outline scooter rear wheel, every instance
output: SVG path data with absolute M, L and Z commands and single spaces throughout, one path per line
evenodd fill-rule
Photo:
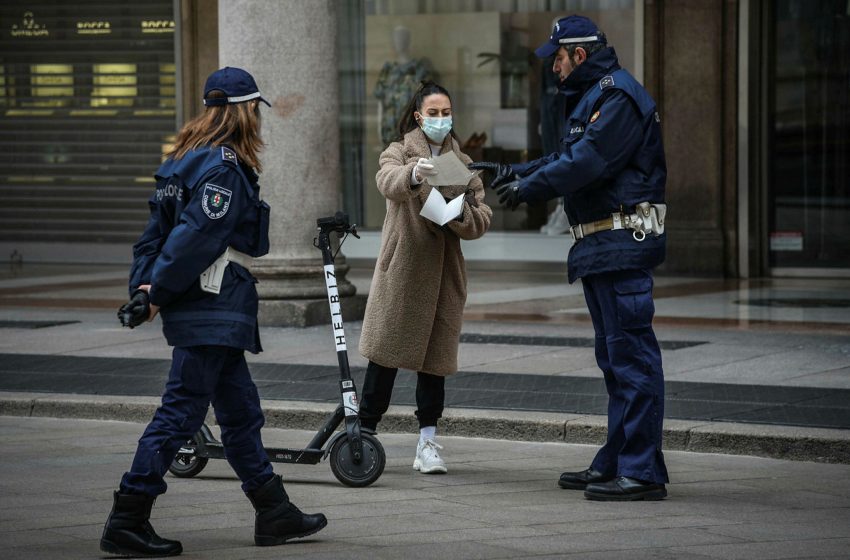
M 332 446 L 329 453 L 330 465 L 332 471 L 336 478 L 345 485 L 353 487 L 364 487 L 373 483 L 382 475 L 386 462 L 385 451 L 379 440 L 370 434 L 361 433 L 362 451 L 362 461 L 358 464 L 354 463 L 351 454 L 349 440 L 347 436 L 337 439 Z
M 190 478 L 195 476 L 201 472 L 207 464 L 209 459 L 200 457 L 194 454 L 182 453 L 178 452 L 168 469 L 171 474 L 177 477 L 184 478 Z M 185 447 L 195 448 L 196 443 L 194 440 L 190 440 Z

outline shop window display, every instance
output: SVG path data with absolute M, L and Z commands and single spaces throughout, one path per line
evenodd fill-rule
M 422 79 L 433 79 L 451 91 L 456 117 L 454 128 L 466 152 L 475 160 L 521 162 L 555 151 L 561 134 L 559 113 L 563 112 L 550 62 L 540 62 L 533 54 L 533 49 L 548 38 L 553 19 L 576 12 L 594 19 L 606 33 L 625 68 L 634 72 L 636 11 L 633 0 L 564 1 L 550 0 L 515 2 L 500 0 L 454 1 L 374 0 L 349 2 L 339 15 L 348 21 L 359 17 L 363 24 L 359 35 L 341 38 L 348 59 L 341 68 L 342 104 L 341 116 L 344 189 L 346 202 L 351 201 L 359 220 L 366 228 L 381 228 L 386 204 L 374 185 L 379 155 L 393 138 L 396 106 L 403 106 Z M 497 203 L 495 193 L 488 192 L 487 202 L 495 210 L 491 230 L 549 233 L 556 201 L 545 207 L 524 207 L 514 212 L 503 210 Z M 359 27 L 340 23 L 341 34 Z M 351 99 L 361 99 L 357 106 L 352 106 Z M 551 233 L 560 234 L 566 230 L 555 228 Z

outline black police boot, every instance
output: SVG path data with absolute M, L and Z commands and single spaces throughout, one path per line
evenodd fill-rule
M 604 482 L 611 480 L 614 476 L 607 476 L 591 467 L 579 472 L 565 472 L 561 474 L 558 483 L 560 487 L 566 489 L 585 490 L 588 484 Z
M 254 541 L 257 546 L 270 546 L 284 544 L 287 540 L 306 536 L 316 533 L 327 525 L 327 518 L 322 514 L 305 514 L 290 502 L 287 494 L 284 489 L 280 475 L 274 475 L 269 481 L 259 488 L 246 494 L 256 510 Z
M 139 494 L 122 494 L 115 491 L 113 508 L 106 522 L 100 543 L 100 549 L 105 552 L 124 556 L 143 557 L 162 557 L 178 555 L 182 553 L 182 544 L 178 541 L 164 539 L 158 536 L 149 522 L 150 513 L 155 497 Z

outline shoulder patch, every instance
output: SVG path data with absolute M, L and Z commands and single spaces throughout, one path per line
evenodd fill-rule
M 230 161 L 236 164 L 238 164 L 236 153 L 231 149 L 225 146 L 221 146 L 221 154 L 222 160 L 226 161 Z
M 600 89 L 604 90 L 605 89 L 609 87 L 613 87 L 615 84 L 613 77 L 614 76 L 608 75 L 604 77 L 603 77 L 599 83 Z
M 223 217 L 228 211 L 232 195 L 232 191 L 222 187 L 210 183 L 206 183 L 203 190 L 201 203 L 203 211 L 210 219 L 215 220 Z

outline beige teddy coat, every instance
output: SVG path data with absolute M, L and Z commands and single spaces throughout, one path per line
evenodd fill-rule
M 387 200 L 387 211 L 382 230 L 381 245 L 368 297 L 359 348 L 364 357 L 382 366 L 406 369 L 444 376 L 457 372 L 457 355 L 466 295 L 467 276 L 460 241 L 480 238 L 489 228 L 492 211 L 483 201 L 485 195 L 481 180 L 475 175 L 468 185 L 432 187 L 427 182 L 411 187 L 411 175 L 419 158 L 431 158 L 431 152 L 425 136 L 420 128 L 405 134 L 403 141 L 390 144 L 380 157 L 380 168 L 376 176 L 377 188 Z M 418 215 L 432 189 L 437 188 L 444 197 L 454 198 L 472 188 L 478 207 L 464 203 L 462 221 L 452 220 L 442 227 Z M 441 147 L 441 155 L 450 149 L 467 165 L 472 160 L 461 152 L 457 143 L 449 134 Z

